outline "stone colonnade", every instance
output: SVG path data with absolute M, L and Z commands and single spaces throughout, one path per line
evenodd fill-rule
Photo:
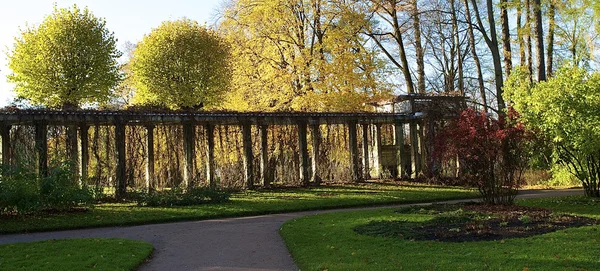
M 129 125 L 143 126 L 146 130 L 146 187 L 150 190 L 155 189 L 156 180 L 155 176 L 154 131 L 155 125 L 183 125 L 184 164 L 183 185 L 192 186 L 196 170 L 196 126 L 203 126 L 205 133 L 206 180 L 211 187 L 217 186 L 215 174 L 215 144 L 214 133 L 216 125 L 237 125 L 241 127 L 245 187 L 250 190 L 258 183 L 267 187 L 272 183 L 268 178 L 268 153 L 267 130 L 270 125 L 297 125 L 300 163 L 299 174 L 302 183 L 318 185 L 320 181 L 317 168 L 320 144 L 321 144 L 320 125 L 343 124 L 347 126 L 352 182 L 379 176 L 371 176 L 371 163 L 377 173 L 381 167 L 380 162 L 381 125 L 395 125 L 395 143 L 398 147 L 396 152 L 397 162 L 397 177 L 405 177 L 408 172 L 419 173 L 422 166 L 422 136 L 417 129 L 420 120 L 408 115 L 398 114 L 366 113 L 319 113 L 315 114 L 303 113 L 156 113 L 133 113 L 125 111 L 106 112 L 102 111 L 78 111 L 74 112 L 52 111 L 18 111 L 16 112 L 0 112 L 0 137 L 2 141 L 2 164 L 11 165 L 12 145 L 10 131 L 12 125 L 33 125 L 35 129 L 35 146 L 37 157 L 39 174 L 45 177 L 48 173 L 48 125 L 66 126 L 70 135 L 67 141 L 69 153 L 78 155 L 70 158 L 77 161 L 80 179 L 85 180 L 88 176 L 89 152 L 89 127 L 97 124 L 115 127 L 116 179 L 118 197 L 126 192 L 126 159 L 125 128 Z M 404 160 L 405 124 L 410 127 L 409 137 L 411 149 L 412 170 L 406 169 Z M 260 176 L 254 176 L 253 145 L 254 139 L 260 141 L 259 166 Z M 358 128 L 362 129 L 362 152 L 358 150 Z M 252 136 L 252 126 L 258 130 L 258 139 Z M 307 132 L 310 131 L 312 140 L 308 142 Z M 369 131 L 374 131 L 369 145 Z M 79 140 L 73 138 L 74 130 Z M 369 153 L 375 153 L 371 159 Z

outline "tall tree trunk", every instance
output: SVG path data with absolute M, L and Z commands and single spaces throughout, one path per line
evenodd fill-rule
M 546 72 L 546 77 L 553 77 L 553 62 L 554 36 L 556 24 L 555 23 L 555 18 L 556 8 L 554 0 L 550 0 L 548 14 L 549 23 L 548 30 L 547 43 L 546 41 L 547 47 Z
M 534 16 L 535 18 L 534 23 L 536 42 L 536 53 L 537 63 L 538 77 L 538 81 L 546 81 L 546 72 L 544 50 L 543 26 L 542 23 L 541 0 L 534 0 Z
M 460 95 L 465 96 L 464 88 L 465 89 L 464 79 L 463 66 L 463 61 L 460 43 L 460 39 L 458 27 L 457 17 L 456 13 L 455 0 L 450 0 L 452 17 L 453 41 L 456 52 L 458 75 L 458 88 Z
M 502 33 L 502 39 L 504 54 L 504 63 L 505 73 L 506 77 L 509 77 L 512 69 L 512 57 L 511 44 L 510 31 L 508 15 L 507 4 L 507 0 L 500 0 L 501 17 Z
M 415 46 L 417 66 L 417 80 L 418 78 L 417 89 L 418 93 L 425 93 L 426 91 L 425 79 L 424 62 L 424 52 L 421 39 L 421 35 L 420 16 L 418 8 L 417 0 L 411 0 L 411 6 L 412 6 L 411 10 L 413 21 L 414 34 L 415 42 Z
M 469 45 L 471 49 L 471 53 L 476 67 L 477 73 L 478 82 L 480 94 L 484 108 L 485 112 L 488 112 L 488 107 L 485 87 L 482 70 L 479 58 L 477 54 L 475 43 L 475 38 L 471 18 L 470 8 L 469 7 L 468 0 L 464 0 L 467 24 L 467 28 L 469 39 Z
M 532 36 L 533 30 L 532 15 L 531 0 L 525 0 L 526 14 L 526 23 L 528 32 L 527 37 L 527 49 L 528 61 L 527 59 L 528 64 L 527 64 L 529 75 L 529 79 L 532 83 L 533 79 L 533 52 L 532 47 L 533 49 Z
M 518 0 L 517 7 L 517 39 L 519 46 L 519 50 L 520 66 L 522 67 L 526 67 L 527 63 L 526 58 L 526 52 L 524 36 L 524 30 L 522 22 L 522 4 L 521 0 Z
M 392 3 L 391 12 L 393 23 L 394 32 L 396 41 L 398 45 L 399 54 L 402 65 L 402 70 L 404 77 L 408 93 L 414 93 L 415 88 L 412 79 L 409 67 L 405 49 L 401 30 L 397 12 L 396 7 L 396 1 L 389 1 Z
M 486 3 L 488 14 L 488 22 L 490 31 L 489 35 L 485 30 L 481 18 L 476 0 L 470 0 L 473 7 L 479 28 L 490 51 L 492 55 L 493 61 L 495 80 L 496 89 L 497 107 L 499 112 L 502 112 L 506 106 L 503 97 L 503 82 L 502 63 L 498 45 L 497 35 L 494 15 L 493 14 L 494 5 L 492 0 L 487 0 Z
M 579 65 L 579 59 L 577 56 L 578 41 L 577 36 L 577 26 L 578 20 L 575 20 L 573 30 L 571 34 L 570 33 L 571 36 L 572 44 L 570 48 L 570 49 L 572 56 L 572 62 L 577 68 Z

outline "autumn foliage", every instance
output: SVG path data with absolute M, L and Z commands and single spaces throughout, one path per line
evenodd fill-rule
M 523 126 L 518 120 L 518 115 L 515 110 L 510 109 L 507 115 L 504 115 L 497 119 L 489 116 L 484 112 L 479 112 L 473 109 L 468 109 L 461 112 L 459 117 L 449 122 L 436 139 L 435 157 L 446 162 L 458 159 L 461 167 L 461 175 L 468 185 L 476 186 L 481 193 L 485 202 L 493 204 L 511 204 L 514 199 L 518 185 L 521 179 L 521 174 L 527 163 L 525 148 L 528 136 Z

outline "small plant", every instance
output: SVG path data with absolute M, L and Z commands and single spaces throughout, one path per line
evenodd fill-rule
M 133 197 L 137 200 L 137 205 L 142 206 L 156 207 L 163 206 L 187 206 L 204 204 L 209 203 L 224 203 L 230 200 L 231 191 L 212 188 L 199 187 L 186 190 L 177 187 L 172 189 L 158 192 L 136 192 Z
M 530 217 L 526 215 L 524 215 L 519 218 L 519 219 L 522 223 L 527 224 L 531 223 L 531 221 L 532 221 Z
M 508 222 L 507 221 L 504 221 L 500 222 L 499 226 L 502 227 L 507 227 L 508 226 Z

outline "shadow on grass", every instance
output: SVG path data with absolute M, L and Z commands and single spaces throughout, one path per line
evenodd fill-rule
M 59 214 L 47 216 L 19 217 L 12 219 L 0 219 L 0 233 L 7 233 L 44 231 L 112 226 L 121 226 L 209 219 L 247 216 L 317 210 L 334 209 L 352 207 L 362 207 L 447 200 L 454 199 L 476 197 L 476 192 L 465 190 L 450 190 L 432 187 L 426 190 L 416 188 L 408 189 L 401 187 L 382 186 L 377 184 L 370 184 L 366 187 L 321 187 L 317 188 L 271 191 L 252 191 L 232 195 L 230 202 L 221 204 L 207 204 L 195 206 L 179 207 L 139 207 L 134 204 L 101 204 L 87 212 L 75 214 Z
M 408 214 L 401 214 L 399 227 L 395 233 L 391 233 L 385 229 L 372 229 L 371 236 L 358 234 L 353 230 L 358 226 L 374 221 L 390 220 L 390 216 L 399 216 L 392 210 L 370 210 L 345 213 L 333 213 L 301 218 L 287 222 L 281 229 L 282 235 L 300 269 L 307 270 L 445 270 L 596 270 L 598 265 L 597 256 L 597 248 L 600 232 L 598 226 L 588 226 L 568 229 L 530 237 L 491 241 L 463 242 L 413 241 L 408 238 L 397 238 L 393 235 L 403 234 L 403 229 L 418 226 L 430 218 L 430 215 Z

